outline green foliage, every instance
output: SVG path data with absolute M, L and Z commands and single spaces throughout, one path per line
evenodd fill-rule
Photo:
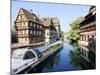
M 13 32 L 16 32 L 16 29 L 14 24 L 11 28 L 12 33 Z
M 70 51 L 69 55 L 71 59 L 71 61 L 70 61 L 75 67 L 79 66 L 80 62 L 81 63 L 80 59 L 81 61 L 81 57 L 79 55 L 80 52 L 79 51 L 76 47 L 74 51 Z
M 74 49 L 75 50 L 70 51 L 69 55 L 71 60 L 70 62 L 73 66 L 78 67 L 80 67 L 85 70 L 88 69 L 94 69 L 96 67 L 92 64 L 94 63 L 91 63 L 86 60 L 81 56 L 80 52 L 80 48 L 78 47 Z
M 79 41 L 80 35 L 80 24 L 79 26 L 80 20 L 78 19 L 74 21 L 70 24 L 71 29 L 69 30 L 69 34 L 68 39 L 71 41 L 69 42 L 77 43 L 78 39 Z

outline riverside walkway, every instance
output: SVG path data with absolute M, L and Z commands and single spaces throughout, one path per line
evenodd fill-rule
M 22 44 L 16 43 L 11 45 L 11 48 L 14 49 L 26 47 L 34 46 L 34 47 L 45 44 L 45 42 L 38 42 L 40 43 L 30 44 Z

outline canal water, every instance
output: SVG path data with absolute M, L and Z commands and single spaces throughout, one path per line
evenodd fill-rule
M 30 69 L 26 72 L 29 73 L 37 73 L 52 72 L 64 71 L 68 71 L 83 70 L 90 69 L 90 67 L 88 66 L 91 66 L 87 64 L 86 61 L 82 60 L 82 59 L 79 55 L 78 57 L 76 53 L 75 55 L 75 50 L 76 48 L 71 45 L 67 43 L 64 43 L 62 48 L 57 51 L 57 52 L 52 55 L 47 59 L 40 64 L 34 68 L 30 67 L 32 68 L 28 68 Z

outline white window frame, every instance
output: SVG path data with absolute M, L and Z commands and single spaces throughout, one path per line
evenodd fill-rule
M 25 22 L 25 26 L 28 26 L 28 22 Z
M 20 16 L 19 14 L 18 19 L 21 19 L 21 15 Z
M 24 26 L 24 22 L 22 22 L 22 28 Z
M 22 33 L 23 34 L 26 32 L 23 30 Z

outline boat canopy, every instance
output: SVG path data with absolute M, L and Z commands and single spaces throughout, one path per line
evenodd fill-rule
M 38 50 L 40 53 L 44 51 L 50 47 L 50 45 L 45 45 L 41 47 L 34 48 L 34 50 Z
M 42 47 L 32 48 L 33 47 L 23 48 L 17 49 L 13 51 L 12 58 L 21 59 L 28 59 L 37 58 L 37 60 L 40 56 L 41 58 L 41 53 L 46 50 L 50 47 L 56 45 L 56 44 L 60 44 L 62 42 L 60 41 L 47 45 L 41 46 Z
M 21 59 L 28 59 L 37 58 L 38 59 L 40 55 L 40 53 L 37 49 L 25 48 L 19 48 L 21 49 L 17 49 L 13 51 L 12 58 Z
M 55 45 L 58 44 L 62 43 L 63 42 L 59 41 L 54 43 L 46 45 L 39 47 L 33 49 L 40 52 L 40 53 L 44 51 L 50 47 Z

